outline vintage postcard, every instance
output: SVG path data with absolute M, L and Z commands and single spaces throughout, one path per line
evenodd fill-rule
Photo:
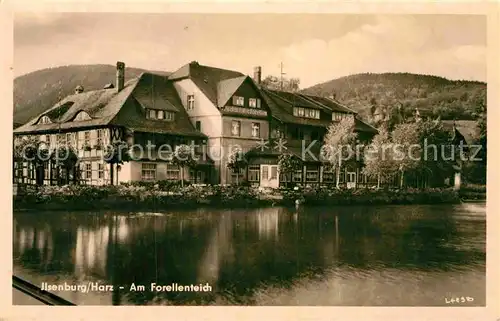
M 228 318 L 316 319 L 399 318 L 421 320 L 498 320 L 500 314 L 494 305 L 497 289 L 494 221 L 499 222 L 492 197 L 495 182 L 491 170 L 495 147 L 491 145 L 498 99 L 498 7 L 492 3 L 457 5 L 421 4 L 394 6 L 370 3 L 342 7 L 329 4 L 250 4 L 149 6 L 138 3 L 121 10 L 119 4 L 78 7 L 6 5 L 2 10 L 6 28 L 5 45 L 14 53 L 2 60 L 7 97 L 3 127 L 8 147 L 4 153 L 5 225 L 8 273 L 6 318 L 39 318 L 54 313 L 46 305 L 78 306 L 66 310 L 69 317 L 96 319 L 85 307 L 99 306 L 111 316 L 119 305 L 124 318 L 155 316 L 158 310 L 129 310 L 145 306 L 163 307 L 168 318 Z M 181 311 L 168 306 L 190 306 Z M 199 310 L 212 305 L 216 310 Z

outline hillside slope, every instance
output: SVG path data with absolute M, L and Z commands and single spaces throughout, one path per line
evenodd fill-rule
M 435 76 L 404 73 L 386 73 L 380 74 L 366 73 L 347 76 L 312 86 L 301 91 L 306 93 L 324 96 L 335 95 L 336 99 L 359 112 L 365 118 L 370 120 L 374 111 L 384 109 L 390 114 L 400 104 L 405 114 L 410 114 L 416 109 L 427 111 L 435 116 L 440 115 L 442 119 L 474 119 L 474 113 L 478 105 L 486 100 L 486 83 L 470 81 L 454 81 Z
M 82 85 L 86 91 L 89 90 L 102 89 L 107 83 L 115 83 L 116 71 L 116 66 L 100 64 L 98 65 L 74 65 L 43 69 L 18 77 L 14 79 L 14 127 L 17 124 L 23 124 L 40 113 L 54 105 L 57 101 L 74 92 L 76 86 Z M 147 70 L 127 67 L 125 73 L 126 81 L 139 75 Z M 169 74 L 166 72 L 162 72 L 154 71 L 158 73 Z

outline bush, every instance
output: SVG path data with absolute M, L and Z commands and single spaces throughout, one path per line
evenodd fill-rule
M 452 189 L 407 189 L 403 190 L 395 189 L 357 189 L 349 190 L 332 187 L 297 187 L 293 189 L 280 189 L 275 191 L 272 196 L 282 196 L 282 200 L 278 197 L 270 198 L 268 194 L 264 195 L 257 188 L 246 186 L 230 186 L 210 185 L 204 186 L 188 185 L 182 188 L 168 181 L 154 183 L 146 182 L 126 184 L 115 186 L 87 186 L 77 185 L 55 186 L 43 186 L 36 189 L 27 189 L 24 194 L 16 196 L 14 200 L 16 208 L 56 209 L 111 209 L 116 208 L 139 209 L 163 209 L 178 206 L 198 206 L 207 204 L 224 207 L 238 207 L 259 206 L 278 203 L 291 206 L 298 200 L 307 205 L 318 205 L 323 206 L 357 204 L 357 205 L 407 204 L 455 203 L 460 201 L 459 194 Z M 478 198 L 475 192 L 469 192 L 472 198 Z M 476 190 L 482 190 L 479 186 Z

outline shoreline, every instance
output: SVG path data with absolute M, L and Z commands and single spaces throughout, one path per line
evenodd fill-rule
M 119 210 L 124 209 L 134 211 L 140 210 L 193 209 L 208 207 L 221 209 L 242 208 L 252 208 L 280 206 L 287 207 L 306 206 L 397 205 L 442 204 L 457 204 L 467 201 L 485 201 L 486 194 L 477 192 L 469 193 L 456 191 L 448 188 L 409 189 L 381 189 L 377 190 L 365 189 L 345 190 L 341 189 L 313 187 L 296 190 L 290 189 L 280 189 L 263 191 L 252 187 L 236 186 L 189 186 L 168 191 L 163 190 L 121 186 L 47 186 L 19 195 L 13 196 L 13 211 L 20 211 Z

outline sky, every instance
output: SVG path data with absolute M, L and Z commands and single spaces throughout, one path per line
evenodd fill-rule
M 453 79 L 486 81 L 486 60 L 487 48 L 486 17 L 477 15 L 367 15 L 339 14 L 201 14 L 86 13 L 17 13 L 14 22 L 14 70 L 15 76 L 50 67 L 74 64 L 113 64 L 121 60 L 128 66 L 151 70 L 174 71 L 190 61 L 197 61 L 201 64 L 239 71 L 252 76 L 254 66 L 262 66 L 262 75 L 279 75 L 281 62 L 286 77 L 296 77 L 300 79 L 302 88 L 347 75 L 368 72 L 405 72 L 435 75 Z

